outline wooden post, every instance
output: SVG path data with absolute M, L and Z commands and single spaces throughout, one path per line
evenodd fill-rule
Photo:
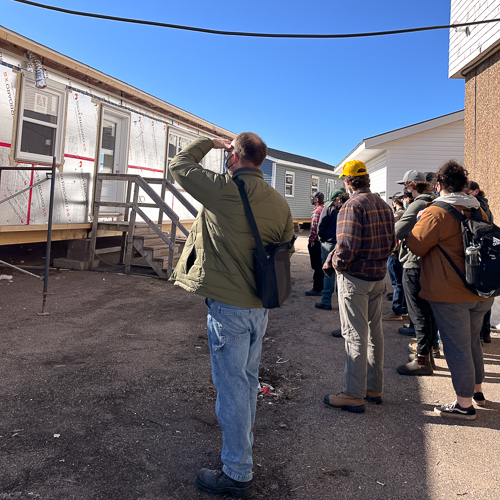
M 88 269 L 93 270 L 94 259 L 96 244 L 98 224 L 99 214 L 102 189 L 102 178 L 101 180 L 97 174 L 95 193 L 94 194 L 93 222 L 92 220 L 91 239 L 89 253 L 89 262 Z
M 136 218 L 136 212 L 135 207 L 137 206 L 139 194 L 139 186 L 136 182 L 135 184 L 133 202 L 132 211 L 130 215 L 130 219 L 128 227 L 128 231 L 126 248 L 125 259 L 125 273 L 129 274 L 131 271 L 131 265 L 133 246 L 133 240 L 135 228 Z
M 177 226 L 172 220 L 171 228 L 171 232 L 170 237 L 174 247 L 169 249 L 169 253 L 167 267 L 167 274 L 170 279 L 170 275 L 171 277 L 173 266 L 173 261 L 175 252 L 176 244 L 176 230 Z
M 121 240 L 121 247 L 119 261 L 120 265 L 124 263 L 125 250 L 127 238 L 127 232 L 123 230 Z M 132 186 L 132 181 L 128 179 L 127 184 L 126 203 L 129 203 L 131 194 Z M 124 221 L 127 222 L 129 221 L 130 208 L 127 206 L 124 213 Z

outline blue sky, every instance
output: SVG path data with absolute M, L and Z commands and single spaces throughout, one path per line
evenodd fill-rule
M 365 138 L 462 109 L 464 105 L 464 80 L 448 80 L 448 30 L 360 39 L 330 40 L 299 40 L 226 37 L 79 17 L 48 11 L 7 0 L 0 0 L 1 25 L 95 68 L 233 132 L 250 130 L 260 134 L 270 147 L 313 158 L 335 165 Z M 165 0 L 88 0 L 81 2 L 66 0 L 37 0 L 48 5 L 109 15 L 225 30 L 284 33 L 353 33 L 449 24 L 450 0 L 357 0 L 343 1 L 255 0 L 251 2 L 192 0 L 188 2 Z

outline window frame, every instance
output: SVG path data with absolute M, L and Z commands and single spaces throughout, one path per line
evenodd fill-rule
M 285 171 L 284 184 L 284 188 L 285 197 L 294 197 L 295 191 L 295 172 L 287 171 Z M 292 177 L 292 183 L 287 183 L 287 175 L 291 175 Z M 287 194 L 287 186 L 291 186 L 292 188 L 292 194 Z
M 64 157 L 64 141 L 66 122 L 68 92 L 65 85 L 46 78 L 47 86 L 45 89 L 36 89 L 34 74 L 22 72 L 21 76 L 16 127 L 15 162 L 28 163 L 43 165 L 52 165 L 54 156 L 56 157 L 56 165 L 61 165 Z M 41 93 L 47 93 L 57 96 L 59 99 L 57 114 L 57 123 L 55 125 L 32 118 L 24 116 L 24 108 L 26 96 L 26 90 L 27 86 Z M 24 122 L 38 124 L 55 129 L 55 134 L 54 155 L 50 156 L 37 153 L 21 152 L 21 147 L 23 127 Z
M 320 176 L 316 175 L 311 175 L 311 196 L 315 195 L 318 192 L 320 192 L 320 185 L 319 187 L 320 181 Z M 313 191 L 313 179 L 316 179 L 316 191 Z

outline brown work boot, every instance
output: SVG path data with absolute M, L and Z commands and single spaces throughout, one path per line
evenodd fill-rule
M 430 358 L 430 355 L 424 356 L 418 355 L 416 359 L 408 363 L 397 367 L 397 372 L 402 375 L 418 376 L 433 375 L 433 369 Z
M 392 310 L 390 312 L 382 317 L 382 320 L 387 321 L 402 321 L 403 319 L 403 317 L 402 316 L 397 314 Z
M 408 361 L 413 361 L 416 359 L 418 359 L 418 357 L 417 353 L 410 353 L 408 359 L 410 360 Z M 432 367 L 433 370 L 436 369 L 436 365 L 435 362 L 434 357 L 432 354 L 430 357 L 430 360 Z
M 382 400 L 381 393 L 369 390 L 367 390 L 366 393 L 365 400 L 369 403 L 376 405 L 378 405 L 382 404 Z
M 336 395 L 328 394 L 324 396 L 324 404 L 329 408 L 337 410 L 345 410 L 351 412 L 357 413 L 361 413 L 365 411 L 364 399 L 352 397 L 344 393 L 340 393 Z

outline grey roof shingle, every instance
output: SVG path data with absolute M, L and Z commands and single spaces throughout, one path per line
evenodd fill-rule
M 334 170 L 335 166 L 330 165 L 320 161 L 302 156 L 293 154 L 286 152 L 270 148 L 268 148 L 268 155 L 279 160 L 283 160 L 323 169 L 330 171 Z

